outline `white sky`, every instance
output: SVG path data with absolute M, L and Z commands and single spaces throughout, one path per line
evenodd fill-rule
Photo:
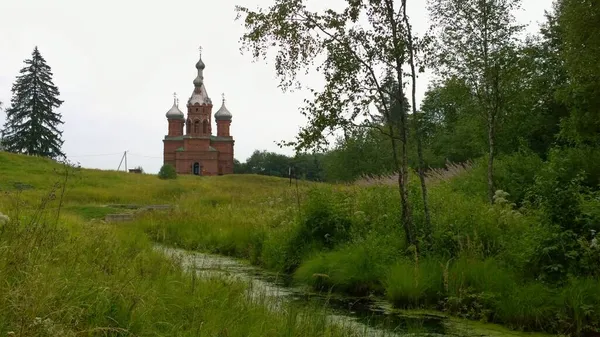
M 114 169 L 118 167 L 123 151 L 128 150 L 128 167 L 142 166 L 147 172 L 157 172 L 162 164 L 163 138 L 167 131 L 166 112 L 172 105 L 174 91 L 180 99 L 180 109 L 185 112 L 185 103 L 192 91 L 199 46 L 203 46 L 204 73 L 207 90 L 214 103 L 213 113 L 220 107 L 221 93 L 226 95 L 226 104 L 233 115 L 231 132 L 235 139 L 235 158 L 243 162 L 257 149 L 292 154 L 292 149 L 279 149 L 275 141 L 291 140 L 305 120 L 297 110 L 306 96 L 303 92 L 283 93 L 277 86 L 273 62 L 253 62 L 251 55 L 241 55 L 239 39 L 244 32 L 243 21 L 235 21 L 235 4 L 253 8 L 270 6 L 273 0 L 194 0 L 149 1 L 135 0 L 122 1 L 42 0 L 2 0 L 0 4 L 0 99 L 6 108 L 10 103 L 12 84 L 36 44 L 52 69 L 64 103 L 58 111 L 63 114 L 63 149 L 69 158 L 88 168 Z M 521 23 L 531 24 L 528 31 L 535 32 L 545 10 L 551 8 L 551 0 L 523 0 L 523 10 L 516 15 Z M 409 0 L 410 15 L 416 32 L 423 32 L 428 26 L 425 0 Z M 418 101 L 427 87 L 428 76 L 422 74 L 418 82 Z M 319 74 L 313 74 L 308 79 L 314 86 L 320 82 Z M 0 129 L 4 123 L 5 115 L 3 110 L 0 114 Z

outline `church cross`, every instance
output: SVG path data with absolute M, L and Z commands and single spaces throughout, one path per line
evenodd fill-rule
M 202 50 L 203 50 L 202 46 L 199 47 L 199 51 L 200 57 L 202 54 Z

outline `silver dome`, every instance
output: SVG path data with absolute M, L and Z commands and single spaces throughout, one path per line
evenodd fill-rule
M 166 113 L 166 117 L 169 119 L 184 119 L 184 113 L 178 108 L 177 103 L 178 103 L 176 98 L 175 97 L 173 105 L 170 110 Z
M 232 115 L 230 111 L 226 108 L 225 104 L 225 100 L 223 96 L 223 98 L 222 105 L 219 110 L 215 113 L 214 118 L 215 116 L 215 120 L 230 120 L 232 119 Z

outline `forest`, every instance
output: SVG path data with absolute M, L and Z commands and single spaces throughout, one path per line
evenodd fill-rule
M 307 198 L 305 214 L 294 242 L 305 235 L 313 238 L 303 249 L 289 245 L 291 260 L 280 261 L 279 266 L 318 288 L 326 286 L 349 292 L 381 291 L 400 306 L 438 306 L 467 317 L 496 321 L 518 328 L 573 333 L 598 330 L 600 253 L 596 234 L 600 228 L 600 47 L 600 6 L 590 0 L 555 0 L 536 34 L 523 34 L 524 26 L 516 23 L 514 14 L 521 4 L 518 0 L 484 1 L 429 0 L 428 9 L 433 26 L 425 37 L 414 35 L 404 0 L 398 8 L 391 2 L 349 2 L 343 11 L 310 12 L 301 0 L 290 3 L 278 1 L 266 10 L 253 11 L 239 6 L 248 32 L 241 38 L 247 51 L 258 58 L 277 52 L 275 69 L 285 89 L 302 80 L 299 73 L 312 67 L 323 54 L 325 61 L 317 68 L 325 74 L 325 87 L 301 111 L 309 120 L 294 141 L 283 141 L 281 145 L 294 147 L 299 155 L 289 157 L 258 150 L 244 163 L 236 163 L 236 172 L 288 177 L 290 167 L 300 179 L 368 185 L 373 189 L 345 191 L 325 187 Z M 428 69 L 436 75 L 418 107 L 414 89 L 422 69 Z M 396 196 L 377 188 L 380 184 L 398 186 Z M 330 147 L 325 136 L 333 130 L 339 135 Z M 395 264 L 390 256 L 404 255 L 407 260 Z M 331 234 L 324 243 L 315 232 Z M 322 253 L 312 255 L 314 240 Z M 309 223 L 320 225 L 311 232 Z M 328 275 L 324 280 L 313 275 Z

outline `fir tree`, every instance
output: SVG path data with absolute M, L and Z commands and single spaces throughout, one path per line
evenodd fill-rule
M 36 46 L 32 54 L 32 58 L 24 61 L 26 65 L 21 71 L 12 88 L 11 106 L 6 109 L 6 122 L 2 131 L 3 137 L 3 145 L 6 151 L 53 158 L 64 156 L 61 147 L 63 143 L 61 131 L 57 129 L 59 124 L 63 124 L 60 114 L 54 111 L 64 102 L 58 98 L 59 91 L 52 81 L 52 72 Z

